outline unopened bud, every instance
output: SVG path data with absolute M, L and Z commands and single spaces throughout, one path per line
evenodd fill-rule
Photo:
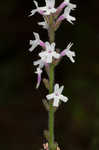
M 48 80 L 44 78 L 43 81 L 44 84 L 47 90 L 48 89 L 49 91 L 49 81 Z

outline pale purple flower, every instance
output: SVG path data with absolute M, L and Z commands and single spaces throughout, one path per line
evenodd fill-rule
M 60 54 L 55 51 L 55 45 L 54 41 L 51 45 L 49 42 L 45 42 L 45 46 L 46 50 L 38 54 L 40 55 L 38 56 L 42 57 L 40 58 L 46 61 L 46 63 L 52 63 L 53 58 L 58 59 L 59 59 L 60 55 Z
M 42 7 L 39 7 L 37 2 L 35 0 L 34 2 L 36 6 L 36 9 L 35 9 L 31 11 L 31 15 L 30 16 L 34 15 L 36 12 L 37 12 L 43 15 L 50 15 L 51 13 L 55 13 L 56 11 L 55 7 L 54 9 L 55 4 L 55 0 L 45 0 L 46 6 Z
M 67 55 L 65 56 L 69 57 L 69 58 L 73 64 L 75 61 L 73 57 L 75 57 L 76 56 L 74 51 L 71 51 L 70 48 L 72 47 L 73 43 L 69 43 L 65 50 L 62 51 L 60 55 L 63 56 Z
M 37 79 L 37 83 L 36 88 L 38 88 L 40 84 L 41 80 L 41 76 L 42 72 L 41 68 L 38 67 L 36 72 L 34 72 L 38 75 Z
M 69 7 L 72 11 L 73 10 L 77 7 L 75 6 L 77 5 L 70 3 L 70 0 L 64 0 L 59 6 L 57 9 L 57 10 L 56 14 L 60 13 L 65 7 Z
M 44 15 L 50 15 L 51 13 L 55 13 L 56 12 L 55 5 L 55 0 L 45 0 L 46 4 L 45 8 L 41 10 L 45 11 L 44 12 Z
M 71 9 L 68 7 L 66 7 L 64 11 L 64 14 L 62 15 L 64 18 L 65 19 L 72 24 L 74 23 L 72 22 L 76 20 L 76 18 L 70 15 Z
M 71 3 L 70 4 L 70 0 L 64 0 L 64 1 L 60 6 L 58 9 L 60 8 L 61 9 L 66 6 L 66 7 L 63 14 L 58 18 L 57 22 L 60 21 L 64 20 L 65 19 L 72 24 L 74 23 L 72 22 L 76 20 L 76 18 L 70 15 L 72 9 L 73 11 L 76 7 L 76 5 Z
M 76 4 L 74 4 L 70 3 L 70 0 L 64 0 L 64 2 L 65 2 L 67 7 L 68 7 L 72 10 L 73 10 L 77 7 Z
M 31 52 L 39 45 L 43 47 L 45 47 L 45 45 L 43 41 L 41 41 L 38 33 L 33 32 L 34 36 L 35 36 L 35 40 L 30 40 L 30 43 L 31 47 L 29 49 L 30 53 Z
M 38 6 L 38 2 L 36 2 L 35 0 L 33 1 L 36 7 L 37 8 L 32 10 L 30 15 L 28 16 L 33 16 L 34 14 L 38 12 L 38 13 L 43 14 L 43 11 L 40 9 L 43 8 Z
M 49 94 L 45 97 L 49 100 L 53 100 L 53 105 L 54 107 L 58 107 L 59 106 L 59 102 L 60 100 L 64 102 L 67 102 L 68 100 L 69 99 L 65 96 L 64 96 L 61 94 L 64 88 L 64 86 L 61 86 L 59 89 L 59 84 L 55 84 L 54 88 L 54 92 L 50 94 Z

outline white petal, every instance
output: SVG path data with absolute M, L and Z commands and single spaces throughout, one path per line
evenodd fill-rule
M 36 1 L 34 1 L 35 6 L 38 8 L 38 2 Z
M 36 71 L 34 72 L 37 74 L 41 74 L 42 73 L 42 69 L 38 67 Z
M 57 9 L 53 8 L 51 9 L 51 13 L 55 13 Z
M 30 40 L 30 45 L 32 45 L 35 40 Z
M 72 10 L 73 10 L 77 7 L 76 4 L 69 3 L 68 7 Z
M 68 7 L 66 7 L 64 11 L 63 17 L 64 15 L 65 19 L 70 13 L 71 9 Z
M 48 26 L 47 22 L 40 22 L 37 24 L 43 26 L 44 29 L 48 29 Z
M 75 52 L 68 50 L 66 52 L 67 58 L 68 56 L 70 60 L 74 63 L 75 61 L 73 57 L 75 57 Z
M 43 11 L 43 15 L 46 10 L 46 7 L 39 7 L 39 11 Z
M 61 101 L 66 102 L 68 101 L 68 98 L 66 96 L 60 95 L 59 98 Z
M 54 98 L 54 93 L 50 94 L 49 94 L 45 97 L 49 100 Z
M 55 94 L 59 89 L 59 84 L 55 84 L 54 89 Z
M 71 1 L 69 0 L 63 0 L 67 3 L 69 3 Z
M 47 63 L 52 63 L 52 56 L 49 55 L 47 58 Z
M 39 55 L 41 58 L 47 56 L 45 55 L 47 54 L 45 50 L 44 52 L 40 52 Z
M 49 42 L 45 42 L 46 50 L 51 50 L 51 47 Z
M 54 98 L 53 105 L 54 107 L 58 107 L 59 105 L 59 99 L 58 98 Z
M 37 41 L 34 41 L 31 47 L 30 49 L 29 47 L 29 51 L 32 52 L 38 45 Z
M 40 40 L 39 34 L 35 32 L 33 32 L 34 35 L 36 40 Z
M 47 7 L 51 7 L 54 8 L 55 4 L 55 0 L 45 0 L 46 4 Z
M 38 25 L 45 26 L 47 24 L 44 22 L 38 22 Z
M 51 4 L 54 9 L 55 4 L 55 0 L 51 0 Z
M 70 49 L 73 45 L 74 44 L 70 42 L 67 47 L 66 49 Z
M 61 94 L 64 88 L 64 86 L 61 86 L 59 89 L 59 94 Z
M 54 51 L 55 49 L 55 45 L 57 45 L 53 42 L 51 45 L 51 50 Z
M 76 19 L 75 17 L 68 15 L 66 18 L 68 22 L 71 22 L 69 23 L 73 24 L 72 20 L 73 21 L 77 20 Z
M 60 56 L 61 55 L 55 52 L 52 53 L 54 58 L 58 59 Z
M 37 11 L 37 9 L 33 9 L 35 10 L 32 10 L 30 15 L 28 16 L 33 16 Z
M 36 65 L 34 66 L 39 65 L 40 61 L 41 60 L 36 60 L 38 61 L 34 61 L 33 64 Z
M 39 65 L 39 68 L 43 68 L 45 64 L 43 60 L 41 59 L 33 62 L 34 66 L 35 66 Z
M 75 60 L 71 57 L 69 57 L 72 63 L 75 63 Z

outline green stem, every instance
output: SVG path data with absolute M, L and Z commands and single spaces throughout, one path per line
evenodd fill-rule
M 49 146 L 50 150 L 52 150 L 54 143 L 54 114 L 53 103 L 54 102 L 50 101 L 49 106 Z M 50 86 L 49 93 L 52 93 L 53 91 L 54 75 L 54 68 L 52 64 L 50 67 Z
M 49 103 L 49 150 L 55 150 L 54 143 L 54 113 L 53 102 L 52 99 Z M 54 65 L 52 64 L 50 65 L 49 78 L 49 86 L 50 84 L 49 89 L 49 93 L 52 93 L 53 92 L 54 78 Z M 49 35 L 49 37 L 50 43 L 54 42 L 55 37 L 55 33 L 53 27 L 52 26 L 53 22 L 53 18 L 51 16 L 50 20 Z

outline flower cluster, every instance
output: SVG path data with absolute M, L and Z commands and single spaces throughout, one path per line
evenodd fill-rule
M 43 69 L 44 67 L 46 71 L 49 76 L 49 69 L 51 64 L 57 65 L 61 60 L 61 59 L 63 56 L 67 56 L 73 64 L 75 62 L 74 58 L 75 56 L 75 52 L 71 50 L 72 45 L 74 44 L 70 42 L 67 47 L 63 50 L 59 52 L 60 51 L 57 51 L 56 45 L 54 41 L 52 42 L 47 42 L 49 41 L 44 42 L 41 40 L 39 34 L 34 32 L 34 34 L 33 32 L 35 39 L 30 41 L 31 48 L 30 46 L 29 50 L 31 52 L 38 46 L 40 46 L 42 49 L 40 53 L 38 54 L 39 58 L 40 59 L 33 62 L 33 64 L 38 67 L 35 73 L 38 75 L 37 82 L 37 88 L 39 87 L 41 80 L 41 76 L 43 72 Z M 58 29 L 63 20 L 67 19 L 66 20 L 70 23 L 73 24 L 73 21 L 77 20 L 74 17 L 70 15 L 71 11 L 75 9 L 77 5 L 70 3 L 70 0 L 65 0 L 61 3 L 59 7 L 55 8 L 55 0 L 45 0 L 45 6 L 41 7 L 39 6 L 37 1 L 34 0 L 33 2 L 34 2 L 36 8 L 32 10 L 30 15 L 28 16 L 32 16 L 36 13 L 38 13 L 42 15 L 44 20 L 43 22 L 39 22 L 38 25 L 40 25 L 49 32 L 50 26 L 52 27 L 54 32 Z M 68 98 L 64 96 L 61 94 L 63 90 L 64 86 L 61 86 L 60 89 L 58 84 L 55 84 L 54 88 L 54 92 L 46 96 L 47 100 L 52 100 L 53 98 L 53 105 L 54 107 L 58 107 L 59 105 L 59 101 L 67 102 Z M 61 12 L 64 11 L 63 13 Z M 51 20 L 52 18 L 52 22 Z
M 69 22 L 73 24 L 73 22 L 71 22 L 76 20 L 76 18 L 70 15 L 72 9 L 73 11 L 76 7 L 76 5 L 71 3 L 70 4 L 70 0 L 64 0 L 64 2 L 62 2 L 58 8 L 55 8 L 55 0 L 45 0 L 46 5 L 44 7 L 40 7 L 38 6 L 38 2 L 34 0 L 34 3 L 36 7 L 36 9 L 32 10 L 30 15 L 28 16 L 33 16 L 34 14 L 38 12 L 40 14 L 45 17 L 46 16 L 48 16 L 52 14 L 56 17 L 60 16 L 59 17 L 58 20 L 59 21 L 61 21 L 65 19 Z M 41 25 L 45 28 L 47 29 L 48 27 L 47 22 L 45 21 L 38 24 Z M 63 14 L 59 16 L 59 14 L 60 14 L 63 9 L 64 9 L 64 13 Z

